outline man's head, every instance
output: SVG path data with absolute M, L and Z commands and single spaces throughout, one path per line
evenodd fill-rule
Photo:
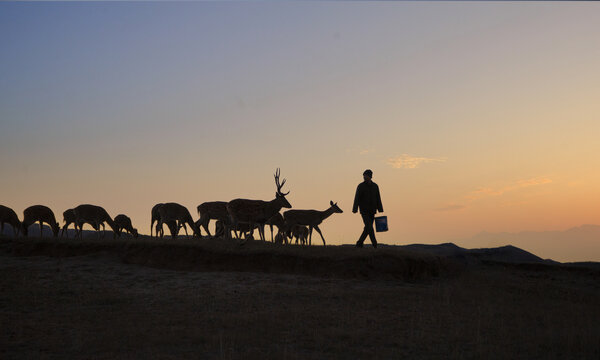
M 372 178 L 373 172 L 369 169 L 368 169 L 363 172 L 363 177 L 365 181 L 370 181 Z

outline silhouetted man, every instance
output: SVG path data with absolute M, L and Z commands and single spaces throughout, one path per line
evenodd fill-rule
M 374 248 L 378 247 L 373 226 L 376 211 L 383 212 L 383 209 L 378 185 L 372 181 L 372 171 L 368 169 L 363 172 L 364 181 L 358 185 L 355 196 L 353 207 L 353 213 L 356 213 L 359 208 L 364 224 L 364 229 L 359 239 L 356 244 L 356 247 L 363 247 L 363 243 L 367 236 L 368 235 Z

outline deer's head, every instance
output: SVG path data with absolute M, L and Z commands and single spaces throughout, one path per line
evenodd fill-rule
M 335 203 L 332 201 L 330 201 L 330 205 L 333 210 L 334 213 L 343 213 L 343 212 L 337 205 L 337 203 Z
M 134 238 L 138 238 L 139 234 L 138 235 L 138 230 L 135 228 L 133 228 L 133 232 L 132 230 Z
M 289 191 L 286 193 L 281 192 L 281 190 L 286 181 L 286 179 L 284 179 L 280 184 L 279 178 L 280 174 L 280 170 L 278 167 L 274 175 L 277 188 L 276 194 L 276 198 L 280 203 L 283 208 L 289 208 L 293 207 L 291 205 L 285 197 L 289 194 Z

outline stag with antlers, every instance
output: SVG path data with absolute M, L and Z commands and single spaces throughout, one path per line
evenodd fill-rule
M 241 222 L 249 225 L 251 230 L 258 226 L 260 238 L 263 242 L 265 240 L 264 231 L 264 227 L 265 223 L 283 208 L 292 208 L 286 197 L 290 192 L 282 193 L 281 190 L 287 180 L 279 181 L 280 173 L 279 167 L 274 175 L 277 190 L 274 199 L 270 201 L 242 199 L 235 199 L 227 203 L 226 207 L 229 215 L 232 228 L 237 228 Z M 227 232 L 229 237 L 229 230 Z

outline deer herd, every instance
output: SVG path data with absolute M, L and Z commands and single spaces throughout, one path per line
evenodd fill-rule
M 323 221 L 334 213 L 342 213 L 341 209 L 331 200 L 329 208 L 323 211 L 315 210 L 288 210 L 281 213 L 282 208 L 289 209 L 293 207 L 286 198 L 290 191 L 283 193 L 282 189 L 286 180 L 280 181 L 280 169 L 274 175 L 276 187 L 275 199 L 268 201 L 244 199 L 235 199 L 228 202 L 220 201 L 205 202 L 197 206 L 198 220 L 194 222 L 187 208 L 177 203 L 159 203 L 152 208 L 150 236 L 163 238 L 164 234 L 163 224 L 167 226 L 173 239 L 177 237 L 182 227 L 189 238 L 188 225 L 194 236 L 201 237 L 201 227 L 205 230 L 209 237 L 232 237 L 232 233 L 243 243 L 253 238 L 254 229 L 257 229 L 261 240 L 266 242 L 264 228 L 269 225 L 271 233 L 271 242 L 290 244 L 295 239 L 296 244 L 311 245 L 313 228 L 317 232 L 326 246 L 325 240 L 319 226 Z M 0 205 L 0 235 L 4 230 L 4 223 L 11 224 L 15 237 L 21 233 L 27 237 L 29 225 L 39 222 L 40 236 L 42 236 L 43 223 L 48 224 L 52 230 L 54 237 L 68 235 L 68 228 L 72 223 L 75 228 L 76 237 L 83 238 L 83 225 L 87 223 L 95 229 L 99 236 L 104 237 L 105 223 L 113 230 L 113 239 L 121 235 L 124 229 L 136 238 L 139 232 L 133 226 L 130 218 L 122 213 L 112 218 L 104 208 L 95 205 L 83 204 L 64 211 L 62 232 L 51 209 L 42 205 L 34 205 L 24 209 L 22 222 L 11 208 Z M 215 233 L 211 235 L 209 228 L 210 220 L 215 220 Z M 277 235 L 273 235 L 273 227 L 277 228 Z

